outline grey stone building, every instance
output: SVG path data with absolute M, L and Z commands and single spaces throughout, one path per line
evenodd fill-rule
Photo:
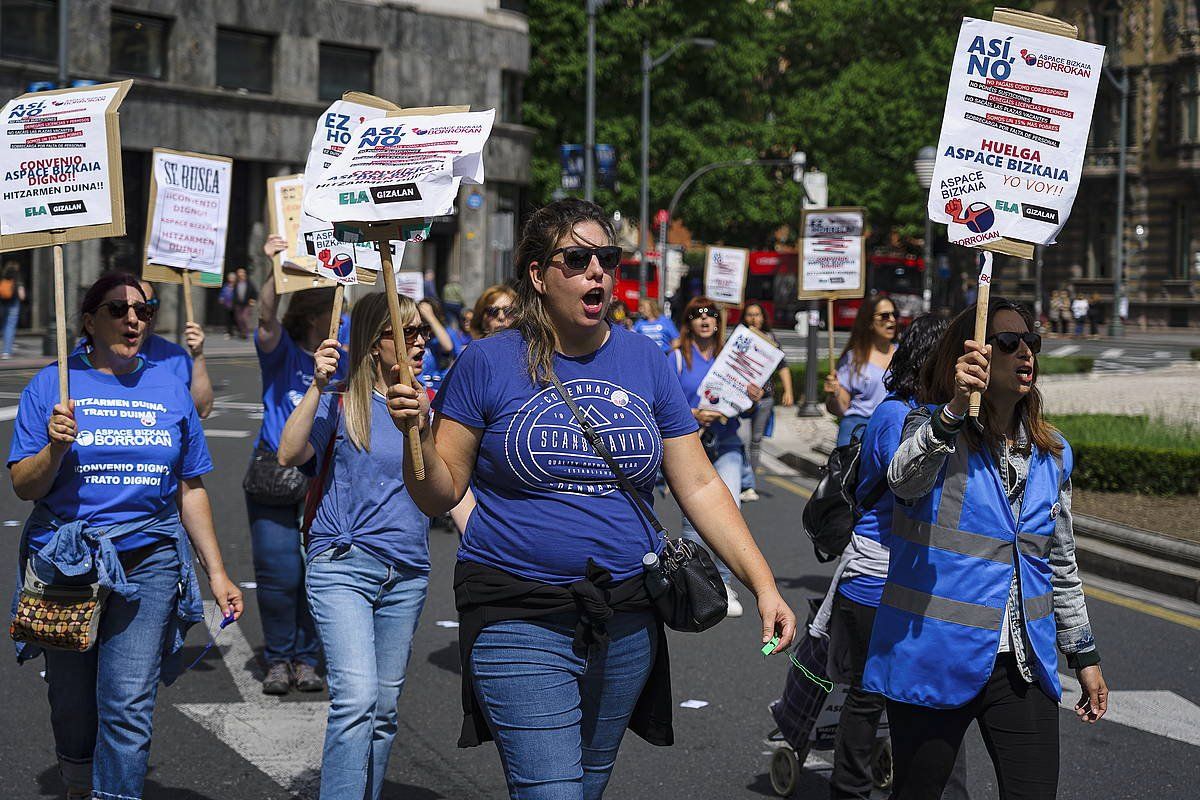
M 302 171 L 317 116 L 345 90 L 367 91 L 406 107 L 451 104 L 497 109 L 497 121 L 486 151 L 487 185 L 462 187 L 456 215 L 436 220 L 430 242 L 408 248 L 404 264 L 434 271 L 438 285 L 458 280 L 468 300 L 507 274 L 522 193 L 528 181 L 532 130 L 521 125 L 521 90 L 530 55 L 524 2 L 516 0 L 127 0 L 0 0 L 0 94 L 9 99 L 57 76 L 58 2 L 70 2 L 67 64 L 71 80 L 104 81 L 134 78 L 134 86 L 120 109 L 128 236 L 67 246 L 68 305 L 76 309 L 80 293 L 104 268 L 140 269 L 152 148 L 158 146 L 233 157 L 233 185 L 226 267 L 251 266 L 259 283 L 269 275 L 260 247 L 266 232 L 266 178 Z M 42 330 L 51 319 L 49 251 L 17 253 L 27 272 L 31 298 L 22 326 Z M 177 291 L 167 291 L 159 327 L 169 331 L 176 323 Z M 215 291 L 196 299 L 211 324 L 218 321 Z

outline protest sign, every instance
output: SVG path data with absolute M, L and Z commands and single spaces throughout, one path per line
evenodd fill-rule
M 1078 188 L 1104 54 L 1103 46 L 1075 40 L 1072 26 L 1044 17 L 998 10 L 993 21 L 964 18 L 957 41 L 927 209 L 932 221 L 947 224 L 949 240 L 960 245 L 986 248 L 1032 258 L 1032 244 L 1052 245 L 1069 217 Z
M 815 298 L 862 297 L 865 289 L 865 209 L 858 207 L 840 207 L 817 210 L 809 209 L 802 211 L 800 273 L 798 299 Z
M 699 408 L 715 410 L 727 417 L 733 417 L 750 408 L 753 403 L 747 393 L 747 386 L 752 385 L 761 387 L 768 383 L 784 357 L 784 352 L 764 337 L 743 325 L 738 325 L 729 336 L 724 346 L 697 391 L 700 400 Z
M 0 200 L 0 251 L 33 248 L 125 234 L 125 221 L 118 110 L 133 81 L 24 94 L 8 102 L 3 108 L 4 134 L 0 142 Z
M 400 271 L 398 268 L 395 274 L 397 290 L 399 294 L 407 296 L 417 302 L 421 301 L 424 297 L 424 277 L 422 272 L 410 271 Z
M 705 253 L 704 280 L 704 294 L 717 303 L 740 305 L 744 297 L 749 257 L 749 250 L 742 248 L 708 246 Z
M 144 250 L 146 263 L 221 276 L 223 271 L 231 189 L 232 158 L 155 148 L 153 152 Z

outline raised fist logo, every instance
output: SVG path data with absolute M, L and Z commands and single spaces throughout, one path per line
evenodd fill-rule
M 990 205 L 983 202 L 972 202 L 964 211 L 961 199 L 955 198 L 947 202 L 945 207 L 946 213 L 950 214 L 953 222 L 965 225 L 968 229 L 975 233 L 982 233 L 991 229 L 995 221 L 995 215 Z
M 963 208 L 961 199 L 955 198 L 947 202 L 945 208 L 945 212 L 953 218 L 955 222 L 963 223 L 965 220 L 958 218 Z

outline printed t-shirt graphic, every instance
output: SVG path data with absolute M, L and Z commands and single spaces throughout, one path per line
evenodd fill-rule
M 180 480 L 196 477 L 213 470 L 200 421 L 186 386 L 166 369 L 147 364 L 131 374 L 115 377 L 90 368 L 82 356 L 72 356 L 68 362 L 78 433 L 47 495 L 39 501 L 63 521 L 79 520 L 95 526 L 107 526 L 148 517 L 174 505 Z M 58 396 L 57 364 L 43 367 L 21 394 L 8 465 L 40 452 L 49 441 L 47 423 Z M 116 541 L 117 550 L 135 549 L 154 540 L 137 532 Z M 49 540 L 51 530 L 30 531 L 33 547 L 39 547 Z

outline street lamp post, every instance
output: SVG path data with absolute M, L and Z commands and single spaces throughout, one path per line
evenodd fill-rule
M 640 253 L 639 274 L 639 300 L 646 297 L 648 278 L 648 262 L 647 251 L 654 237 L 649 229 L 649 204 L 648 191 L 649 169 L 650 115 L 650 74 L 653 69 L 667 60 L 679 49 L 689 44 L 704 49 L 710 49 L 716 46 L 716 42 L 709 38 L 690 38 L 675 42 L 659 58 L 651 58 L 649 39 L 643 41 L 641 70 L 642 74 L 641 165 L 640 213 L 639 218 L 639 249 Z M 660 287 L 663 281 L 663 257 L 660 253 Z
M 933 280 L 932 243 L 932 222 L 929 216 L 928 209 L 924 207 L 923 214 L 925 221 L 924 252 L 923 298 L 923 311 L 928 312 L 932 308 Z M 931 186 L 936 157 L 936 151 L 934 147 L 926 146 L 921 148 L 914 162 L 914 167 L 920 187 L 926 194 L 926 205 L 928 191 Z
M 1127 126 L 1128 97 L 1130 88 L 1127 70 L 1123 70 L 1119 81 L 1113 76 L 1111 68 L 1105 68 L 1101 71 L 1120 94 L 1118 171 L 1117 176 L 1116 224 L 1114 235 L 1113 304 L 1108 330 L 1109 336 L 1122 336 L 1124 332 L 1123 323 L 1120 316 L 1121 306 L 1121 298 L 1124 292 L 1123 282 L 1124 262 L 1124 226 L 1126 182 Z
M 586 94 L 584 199 L 591 202 L 594 197 L 595 170 L 594 159 L 595 137 L 595 23 L 597 12 L 608 0 L 586 0 L 587 28 L 587 43 Z

